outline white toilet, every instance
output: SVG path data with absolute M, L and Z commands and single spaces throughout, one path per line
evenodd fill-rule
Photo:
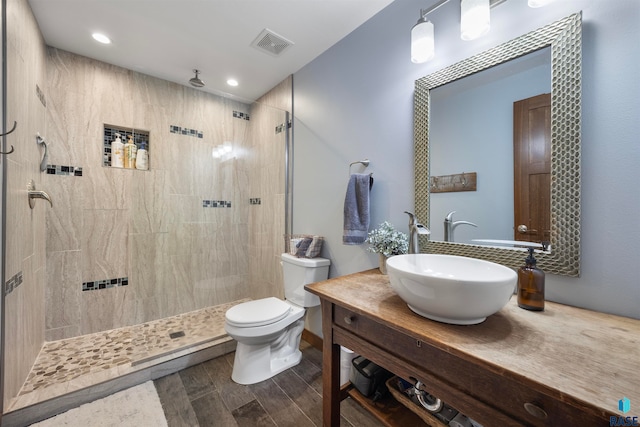
M 286 301 L 273 297 L 246 302 L 230 308 L 226 313 L 225 331 L 237 341 L 237 345 L 232 374 L 232 380 L 240 384 L 252 384 L 268 379 L 281 372 L 298 364 L 301 359 L 299 344 L 304 325 L 305 308 L 320 305 L 320 299 L 304 289 L 303 285 L 327 279 L 330 260 L 322 258 L 300 258 L 287 254 L 281 254 Z

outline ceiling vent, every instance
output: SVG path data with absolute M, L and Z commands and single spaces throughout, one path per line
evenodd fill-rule
M 294 44 L 294 43 L 268 29 L 264 29 L 250 45 L 272 56 L 278 56 Z

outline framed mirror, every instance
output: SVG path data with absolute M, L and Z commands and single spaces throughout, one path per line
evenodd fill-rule
M 551 53 L 551 122 L 550 127 L 551 143 L 550 204 L 550 250 L 536 252 L 539 268 L 549 273 L 573 276 L 580 276 L 580 170 L 581 82 L 581 13 L 577 13 L 424 77 L 415 81 L 414 112 L 415 212 L 419 219 L 430 227 L 438 227 L 442 218 L 431 218 L 430 203 L 430 114 L 431 90 L 548 47 Z M 516 268 L 524 264 L 525 252 L 521 249 L 517 249 L 462 243 L 431 241 L 421 241 L 423 252 L 458 255 L 488 260 Z M 482 186 L 482 174 L 477 177 L 477 186 Z

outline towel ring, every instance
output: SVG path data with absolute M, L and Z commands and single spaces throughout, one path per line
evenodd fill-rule
M 365 168 L 369 166 L 370 162 L 369 159 L 364 159 L 364 160 L 352 162 L 349 165 L 349 176 L 351 176 L 351 167 L 355 164 L 360 164 L 364 165 Z

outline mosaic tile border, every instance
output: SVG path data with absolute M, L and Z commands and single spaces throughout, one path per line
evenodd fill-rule
M 5 296 L 9 294 L 21 284 L 23 283 L 23 272 L 21 271 L 17 273 L 6 282 L 4 290 L 5 290 L 4 294 Z
M 179 126 L 174 125 L 170 125 L 170 133 L 178 134 L 195 137 L 202 139 L 203 137 L 203 131 L 195 130 L 196 129 L 183 128 Z
M 108 279 L 89 282 L 84 282 L 82 285 L 82 291 L 90 291 L 97 290 L 106 289 L 123 286 L 128 286 L 128 277 L 124 277 L 122 278 Z
M 249 121 L 250 119 L 250 115 L 247 113 L 242 112 L 233 110 L 233 117 Z
M 150 133 L 147 131 L 129 128 L 126 128 L 114 125 L 104 124 L 103 139 L 103 167 L 111 167 L 111 144 L 116 138 L 115 134 L 118 133 L 121 135 L 121 139 L 123 143 L 127 142 L 129 136 L 131 136 L 137 146 L 144 141 L 148 155 L 150 156 Z
M 77 176 L 81 176 L 83 175 L 82 171 L 82 167 L 74 166 L 68 166 L 48 164 L 46 168 L 46 173 L 50 175 Z
M 203 208 L 231 208 L 231 201 L 213 200 L 203 200 Z
M 45 94 L 44 93 L 36 83 L 36 94 L 38 98 L 44 107 L 46 107 L 47 106 Z
M 249 201 L 250 205 L 260 205 L 261 203 L 261 198 L 250 198 Z

